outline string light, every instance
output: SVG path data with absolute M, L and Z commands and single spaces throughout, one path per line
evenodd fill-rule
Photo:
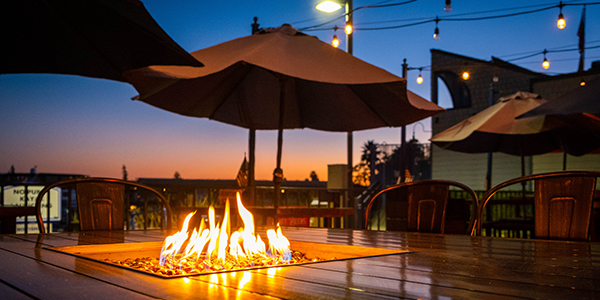
M 450 12 L 452 9 L 451 4 L 451 0 L 446 0 L 445 3 L 444 11 L 446 12 Z
M 336 33 L 335 35 L 336 31 L 340 28 L 336 26 L 334 26 L 334 33 L 332 42 L 332 46 L 335 48 L 338 48 L 340 43 L 339 38 L 338 40 Z
M 542 66 L 544 69 L 548 69 L 550 65 L 550 64 L 546 57 L 547 50 L 545 49 L 543 52 L 544 57 L 543 61 Z
M 422 84 L 423 82 L 423 78 L 421 74 L 422 68 L 419 68 L 419 74 L 416 80 L 417 84 Z
M 348 35 L 352 34 L 353 30 L 353 28 L 351 24 L 349 23 L 347 23 L 345 27 L 345 31 L 347 35 Z
M 558 17 L 557 26 L 560 29 L 564 29 L 566 25 L 566 22 L 562 13 L 562 7 L 565 5 L 561 3 L 563 2 L 561 1 L 560 0 L 559 9 L 560 9 Z
M 439 20 L 440 19 L 436 17 L 435 22 L 436 22 L 436 26 L 434 32 L 433 37 L 435 41 L 439 41 L 440 40 L 438 24 Z
M 340 43 L 340 42 L 336 35 L 334 33 L 333 37 L 332 44 L 333 47 L 338 48 Z

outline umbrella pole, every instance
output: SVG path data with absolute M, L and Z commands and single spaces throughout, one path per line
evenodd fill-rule
M 282 150 L 283 137 L 283 133 L 284 105 L 284 101 L 285 95 L 284 91 L 285 87 L 286 77 L 279 75 L 280 89 L 280 94 L 279 117 L 278 135 L 277 154 L 277 158 L 276 167 L 273 173 L 274 193 L 274 199 L 273 203 L 275 211 L 274 218 L 274 222 L 278 223 L 277 213 L 279 206 L 281 191 L 281 186 L 284 177 L 283 172 L 281 168 Z
M 248 178 L 249 198 L 247 202 L 249 206 L 254 206 L 255 204 L 256 185 L 255 182 L 255 155 L 256 129 L 249 129 L 249 159 L 248 174 Z

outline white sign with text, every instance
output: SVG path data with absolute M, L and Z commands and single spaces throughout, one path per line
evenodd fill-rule
M 45 222 L 47 218 L 48 198 L 48 194 L 50 197 L 50 221 L 60 221 L 61 193 L 60 188 L 54 188 L 44 195 L 43 201 L 41 203 L 41 210 L 43 219 Z M 3 192 L 4 206 L 25 206 L 25 186 L 5 186 Z M 27 206 L 34 206 L 38 195 L 45 186 L 32 186 L 27 187 Z M 28 222 L 36 222 L 36 216 L 28 216 Z M 25 218 L 17 218 L 17 222 L 23 222 Z

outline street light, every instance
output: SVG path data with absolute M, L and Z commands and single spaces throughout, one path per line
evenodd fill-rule
M 316 9 L 321 11 L 329 13 L 337 11 L 337 10 L 341 9 L 342 5 L 336 2 L 330 1 L 326 1 L 319 3 L 316 7 Z
M 328 0 L 318 4 L 316 7 L 317 10 L 322 11 L 327 13 L 331 13 L 336 11 L 342 8 L 342 4 L 344 6 L 345 10 L 346 25 L 344 29 L 346 33 L 346 47 L 347 53 L 352 54 L 353 43 L 352 38 L 353 26 L 352 17 L 353 5 L 352 0 L 340 1 L 341 2 Z
M 353 7 L 352 0 L 346 0 L 345 2 L 337 2 L 328 0 L 318 4 L 315 9 L 325 12 L 330 13 L 341 9 L 343 3 L 345 8 L 345 14 L 346 24 L 345 28 L 346 36 L 346 52 L 351 55 L 353 54 L 352 15 Z M 353 134 L 351 130 L 347 134 L 347 153 L 348 177 L 347 182 L 348 188 L 345 201 L 350 202 L 350 199 L 353 199 L 352 190 L 353 181 L 352 180 L 353 158 L 352 159 L 353 153 L 352 149 L 353 145 Z M 358 212 L 358 204 L 355 198 L 352 204 L 355 212 Z M 354 219 L 354 228 L 358 228 L 359 224 L 357 216 Z

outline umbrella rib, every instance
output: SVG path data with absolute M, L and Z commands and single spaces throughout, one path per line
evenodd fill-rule
M 370 105 L 366 102 L 354 91 L 354 87 L 360 85 L 350 84 L 348 86 L 353 93 L 359 99 L 361 99 L 361 101 L 365 106 L 369 108 L 369 110 L 381 120 L 388 126 L 390 127 L 394 127 L 395 126 L 380 114 Z M 382 83 L 378 83 L 376 84 L 395 94 L 393 91 L 383 84 Z M 398 97 L 399 99 L 400 101 L 400 97 Z
M 232 89 L 229 89 L 229 91 L 220 103 L 218 104 L 209 117 L 209 119 L 213 119 L 216 113 L 224 104 L 237 89 L 241 84 L 247 76 L 252 69 L 252 65 L 242 61 L 243 62 L 239 62 L 246 71 L 239 78 Z M 248 110 L 247 105 L 244 105 L 244 102 L 240 100 L 241 102 L 239 106 L 243 111 L 241 111 L 239 116 L 242 123 L 247 122 L 249 129 L 255 129 L 253 121 L 247 112 Z M 229 76 L 227 76 L 220 82 L 226 82 L 231 80 L 231 77 L 235 76 L 236 72 Z M 214 94 L 214 90 L 208 95 L 209 96 Z

